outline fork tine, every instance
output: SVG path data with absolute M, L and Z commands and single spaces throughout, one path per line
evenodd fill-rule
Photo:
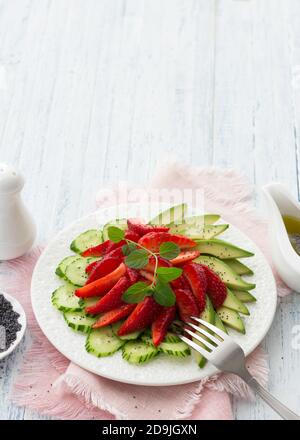
M 211 344 L 203 337 L 202 337 L 196 333 L 193 332 L 186 328 L 183 330 L 195 339 L 199 341 L 204 347 L 210 349 L 211 351 L 216 347 Z
M 211 330 L 223 339 L 225 340 L 228 336 L 227 334 L 215 326 L 199 318 L 192 316 L 191 318 L 200 323 Z
M 222 341 L 214 336 L 210 333 L 208 332 L 204 329 L 193 324 L 189 322 L 185 323 L 194 329 L 198 332 L 204 335 L 210 339 L 213 342 L 218 345 L 222 342 Z
M 185 342 L 185 343 L 196 351 L 198 352 L 202 355 L 207 359 L 209 360 L 210 356 L 210 353 L 201 347 L 196 343 L 192 341 L 186 337 L 181 335 L 179 335 L 180 339 Z

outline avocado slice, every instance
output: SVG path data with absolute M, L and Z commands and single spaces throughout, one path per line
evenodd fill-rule
M 226 259 L 226 264 L 228 264 L 237 274 L 242 275 L 253 275 L 254 272 L 247 266 L 236 259 Z
M 255 284 L 251 284 L 246 282 L 227 265 L 226 262 L 215 257 L 203 255 L 201 255 L 194 260 L 195 263 L 203 264 L 207 266 L 217 273 L 223 281 L 228 287 L 233 289 L 247 291 L 255 288 Z
M 256 298 L 250 293 L 246 291 L 235 291 L 233 292 L 238 299 L 244 303 L 251 302 L 255 302 L 256 300 Z
M 214 324 L 215 322 L 215 316 L 216 314 L 212 304 L 208 296 L 206 296 L 206 305 L 204 311 L 200 314 L 200 318 L 209 323 Z M 205 365 L 207 360 L 206 359 L 203 355 L 195 351 L 194 352 L 194 356 L 197 363 L 200 368 L 203 368 Z M 205 349 L 205 348 L 201 342 L 195 339 L 192 340 L 197 343 L 200 346 Z M 199 327 L 204 329 L 208 331 L 203 325 L 199 324 Z M 204 336 L 202 337 L 206 340 L 208 339 Z
M 217 313 L 224 324 L 234 329 L 243 334 L 245 334 L 246 333 L 244 323 L 239 314 L 239 313 L 226 307 L 222 306 L 217 310 Z
M 180 224 L 184 222 L 184 218 L 187 211 L 187 204 L 185 203 L 181 203 L 183 204 L 176 205 L 163 211 L 160 213 L 149 222 L 149 224 L 156 225 L 166 225 L 172 223 L 178 223 Z
M 228 333 L 228 332 L 225 326 L 217 313 L 215 311 L 215 320 L 214 325 L 218 328 L 226 333 Z M 217 335 L 215 336 L 219 338 L 219 336 Z
M 220 234 L 226 230 L 229 226 L 228 224 L 214 225 L 204 225 L 201 227 L 193 226 L 195 225 L 188 226 L 185 224 L 180 225 L 175 225 L 170 228 L 170 233 L 175 234 L 181 234 L 191 238 L 195 240 L 198 239 L 210 239 Z
M 227 296 L 223 304 L 223 306 L 236 311 L 245 315 L 250 315 L 248 308 L 244 305 L 242 301 L 236 297 L 236 296 L 231 290 L 227 289 Z
M 198 250 L 203 254 L 209 254 L 217 257 L 221 259 L 243 258 L 253 256 L 253 253 L 238 247 L 227 242 L 219 239 L 214 238 L 207 240 L 194 240 L 197 242 L 197 246 L 193 249 Z

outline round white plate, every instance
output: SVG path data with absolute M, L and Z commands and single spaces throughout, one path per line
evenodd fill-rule
M 122 382 L 140 385 L 157 386 L 177 385 L 195 381 L 218 372 L 210 363 L 203 370 L 198 367 L 192 356 L 182 360 L 162 355 L 147 364 L 139 366 L 133 365 L 123 360 L 120 351 L 107 358 L 97 358 L 86 352 L 85 347 L 86 336 L 75 332 L 68 328 L 61 313 L 54 308 L 51 303 L 51 293 L 62 283 L 55 274 L 55 269 L 60 261 L 66 256 L 71 254 L 69 246 L 74 237 L 88 229 L 101 227 L 110 220 L 116 218 L 116 207 L 101 210 L 80 219 L 58 234 L 43 252 L 35 268 L 32 280 L 31 292 L 32 304 L 36 318 L 42 330 L 51 343 L 66 357 L 71 361 L 85 369 L 104 377 Z M 257 284 L 253 292 L 257 299 L 256 303 L 247 305 L 251 313 L 249 317 L 244 317 L 246 328 L 246 335 L 242 335 L 235 331 L 230 331 L 231 336 L 243 347 L 246 354 L 250 353 L 263 339 L 270 327 L 275 313 L 277 301 L 276 287 L 272 272 L 265 258 L 255 244 L 246 236 L 234 226 L 230 226 L 226 232 L 222 234 L 221 238 L 254 252 L 256 256 L 245 259 L 246 264 L 253 269 L 255 275 L 250 279 Z M 132 204 L 118 207 L 118 217 L 141 217 L 148 218 L 148 206 Z M 161 205 L 157 206 L 157 213 L 162 209 Z
M 3 359 L 11 353 L 12 353 L 14 349 L 18 346 L 22 339 L 24 335 L 26 327 L 26 316 L 23 308 L 21 305 L 15 298 L 8 294 L 4 292 L 0 291 L 0 295 L 1 294 L 12 304 L 13 310 L 19 314 L 18 322 L 20 323 L 21 327 L 21 329 L 17 332 L 17 336 L 16 339 L 5 352 L 0 352 L 0 360 Z

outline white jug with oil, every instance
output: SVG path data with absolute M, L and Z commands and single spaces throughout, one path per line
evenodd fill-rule
M 18 171 L 11 166 L 4 163 L 0 163 L 0 260 L 10 260 L 19 257 L 27 252 L 32 246 L 34 242 L 36 234 L 36 228 L 33 219 L 24 205 L 21 196 L 21 192 L 24 185 L 24 178 Z

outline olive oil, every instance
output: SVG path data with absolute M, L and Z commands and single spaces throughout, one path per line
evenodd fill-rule
M 282 216 L 288 235 L 289 239 L 294 249 L 297 253 L 299 256 L 300 254 L 300 219 L 298 218 L 286 215 Z

